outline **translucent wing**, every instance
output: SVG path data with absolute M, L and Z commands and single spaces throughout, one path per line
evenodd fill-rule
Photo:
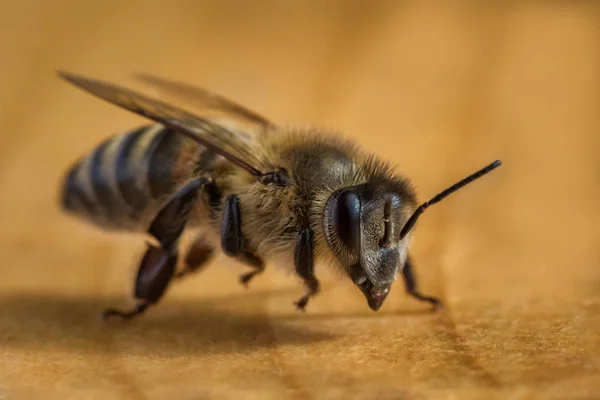
M 268 161 L 254 135 L 245 135 L 241 132 L 235 132 L 221 124 L 195 115 L 185 110 L 151 98 L 128 89 L 109 83 L 81 76 L 63 72 L 58 72 L 60 77 L 100 98 L 118 106 L 162 124 L 204 145 L 250 173 L 260 180 L 275 169 Z
M 228 117 L 262 128 L 272 124 L 269 120 L 256 112 L 218 94 L 201 87 L 182 82 L 179 82 L 144 73 L 135 73 L 133 78 L 156 90 L 160 98 L 170 103 L 177 104 L 181 102 L 194 107 L 194 111 L 205 111 L 210 110 L 217 111 Z

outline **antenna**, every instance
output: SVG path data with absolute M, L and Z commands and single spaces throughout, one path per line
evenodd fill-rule
M 430 206 L 437 203 L 446 197 L 470 183 L 475 180 L 490 172 L 501 165 L 501 160 L 497 160 L 492 163 L 467 177 L 441 192 L 428 201 L 421 204 L 405 224 L 400 234 L 400 242 L 414 226 L 420 215 Z

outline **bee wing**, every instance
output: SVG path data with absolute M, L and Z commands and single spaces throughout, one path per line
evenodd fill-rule
M 267 173 L 274 169 L 262 152 L 257 136 L 229 129 L 222 124 L 195 115 L 181 108 L 170 105 L 125 88 L 106 82 L 64 72 L 58 72 L 60 77 L 77 86 L 104 100 L 162 124 L 167 127 L 187 136 L 226 158 L 259 179 Z
M 137 80 L 156 90 L 161 98 L 170 103 L 178 103 L 182 101 L 195 107 L 204 112 L 206 110 L 214 110 L 222 113 L 227 116 L 255 126 L 255 127 L 262 128 L 273 124 L 269 120 L 256 112 L 218 94 L 201 87 L 182 82 L 170 80 L 146 73 L 136 73 L 132 76 Z

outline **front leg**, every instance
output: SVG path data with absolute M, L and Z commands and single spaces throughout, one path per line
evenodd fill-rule
M 412 296 L 421 301 L 424 301 L 432 304 L 434 310 L 444 308 L 441 300 L 436 297 L 423 295 L 418 290 L 416 286 L 416 280 L 413 271 L 412 261 L 409 255 L 405 263 L 404 267 L 402 271 L 403 276 L 407 293 Z
M 305 228 L 299 232 L 294 253 L 294 261 L 296 273 L 302 278 L 307 289 L 306 294 L 294 303 L 299 310 L 304 311 L 307 304 L 310 298 L 318 294 L 320 285 L 314 273 L 313 231 L 309 228 Z
M 236 195 L 229 195 L 225 201 L 221 225 L 221 245 L 224 253 L 255 269 L 248 273 L 240 275 L 240 282 L 246 286 L 250 280 L 264 271 L 264 264 L 263 260 L 253 254 L 245 248 L 245 239 L 241 231 L 242 223 L 239 199 Z

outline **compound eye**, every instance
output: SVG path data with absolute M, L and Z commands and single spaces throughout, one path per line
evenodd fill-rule
M 347 248 L 358 253 L 360 249 L 360 217 L 361 207 L 360 198 L 356 192 L 351 189 L 347 189 L 340 193 L 337 200 L 333 215 L 333 219 L 338 237 Z

